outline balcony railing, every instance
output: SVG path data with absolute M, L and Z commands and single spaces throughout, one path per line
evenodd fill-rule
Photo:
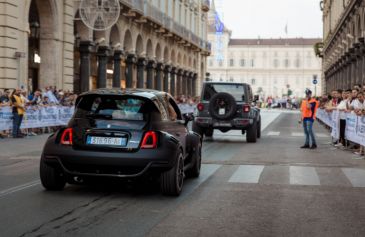
M 144 0 L 121 0 L 122 3 L 127 5 L 131 9 L 136 11 L 148 18 L 154 22 L 162 26 L 169 31 L 173 33 L 182 37 L 186 41 L 192 42 L 194 44 L 204 50 L 209 50 L 210 52 L 210 47 L 207 47 L 208 42 L 205 41 L 201 38 L 176 21 L 172 18 L 168 16 L 164 13 L 158 8 L 153 5 L 149 2 Z M 206 0 L 202 2 L 210 5 L 210 0 Z

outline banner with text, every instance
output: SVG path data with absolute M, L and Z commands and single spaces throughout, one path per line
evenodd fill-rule
M 346 116 L 346 123 L 345 136 L 347 140 L 354 142 L 365 146 L 365 116 L 358 116 L 352 113 L 348 113 Z M 327 112 L 323 109 L 319 109 L 317 114 L 317 118 L 321 121 L 328 126 L 332 128 L 331 136 L 337 139 L 339 138 L 339 111 Z
M 55 126 L 59 126 L 66 125 L 71 118 L 74 111 L 74 107 L 57 106 L 41 107 L 33 106 L 35 107 L 27 107 L 25 116 L 24 116 L 21 128 L 35 128 Z M 12 120 L 13 116 L 11 107 L 0 107 L 0 130 L 8 130 L 12 129 Z

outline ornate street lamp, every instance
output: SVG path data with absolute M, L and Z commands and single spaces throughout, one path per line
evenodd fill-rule
M 30 36 L 31 38 L 35 38 L 35 39 L 39 38 L 40 32 L 40 26 L 38 22 L 31 22 L 30 25 Z

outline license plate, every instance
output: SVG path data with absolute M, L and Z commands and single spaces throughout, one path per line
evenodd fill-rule
M 118 146 L 126 146 L 127 140 L 126 138 L 117 137 L 102 137 L 88 136 L 87 140 L 87 144 L 90 145 L 101 145 Z
M 225 122 L 218 122 L 213 124 L 215 125 L 213 126 L 220 127 L 231 127 L 231 123 Z
M 225 115 L 226 113 L 226 112 L 225 108 L 220 108 L 219 111 L 219 115 Z

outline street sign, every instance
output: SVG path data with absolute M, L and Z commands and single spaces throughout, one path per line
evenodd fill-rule
M 318 80 L 316 79 L 314 79 L 313 82 L 314 85 L 318 84 Z

